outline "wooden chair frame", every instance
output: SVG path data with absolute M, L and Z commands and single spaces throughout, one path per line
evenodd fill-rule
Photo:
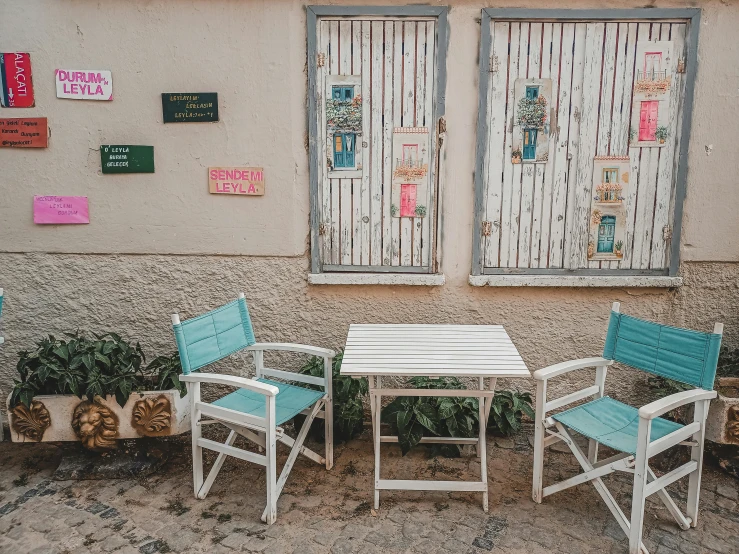
M 710 401 L 717 396 L 717 392 L 698 388 L 674 394 L 639 408 L 639 423 L 636 456 L 621 452 L 598 462 L 598 442 L 590 439 L 587 456 L 574 440 L 566 427 L 546 414 L 581 400 L 603 398 L 607 368 L 615 362 L 600 356 L 564 362 L 536 371 L 534 377 L 537 386 L 534 451 L 533 488 L 532 494 L 534 502 L 541 503 L 546 496 L 586 482 L 592 483 L 621 528 L 629 539 L 629 554 L 649 554 L 641 539 L 643 526 L 645 499 L 656 493 L 683 531 L 697 525 L 706 420 Z M 567 445 L 583 469 L 583 473 L 555 484 L 543 487 L 544 448 L 561 441 Z M 595 385 L 552 400 L 547 399 L 548 380 L 570 372 L 589 367 L 596 367 Z M 650 441 L 651 426 L 654 419 L 671 410 L 689 404 L 695 404 L 693 422 L 655 441 Z M 628 520 L 601 478 L 616 471 L 634 474 L 631 516 Z M 691 461 L 658 478 L 648 465 L 649 459 L 667 449 L 678 445 L 691 446 Z M 687 516 L 683 514 L 664 488 L 685 476 L 689 476 L 689 487 L 687 503 Z M 724 325 L 716 322 L 713 333 L 722 334 Z M 615 302 L 612 309 L 618 313 L 621 305 Z
M 266 467 L 267 504 L 260 519 L 270 525 L 276 521 L 276 504 L 298 455 L 303 455 L 328 469 L 333 468 L 333 413 L 332 390 L 332 363 L 336 352 L 332 350 L 300 344 L 282 343 L 256 343 L 244 349 L 253 353 L 256 372 L 254 379 L 228 375 L 196 372 L 180 375 L 179 379 L 186 383 L 190 397 L 194 493 L 196 498 L 205 499 L 227 456 L 231 456 Z M 324 388 L 324 395 L 310 407 L 302 412 L 307 417 L 294 440 L 281 428 L 276 425 L 276 397 L 279 392 L 278 387 L 255 380 L 264 376 L 314 385 Z M 259 417 L 204 402 L 201 398 L 201 384 L 216 384 L 239 388 L 265 395 L 265 417 Z M 324 378 L 311 376 L 264 367 L 264 351 L 285 351 L 318 356 L 324 359 Z M 314 418 L 324 419 L 325 431 L 325 455 L 321 456 L 303 445 Z M 202 425 L 219 423 L 231 429 L 228 437 L 223 444 L 202 437 Z M 276 451 L 278 441 L 290 448 L 290 452 L 278 480 L 276 468 Z M 266 450 L 263 455 L 233 447 L 238 434 Z M 202 452 L 206 448 L 220 453 L 204 479 Z M 173 325 L 180 325 L 180 316 L 176 313 L 171 316 Z M 244 298 L 243 292 L 238 298 Z

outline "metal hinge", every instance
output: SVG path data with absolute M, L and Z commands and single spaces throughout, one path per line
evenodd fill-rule
M 665 226 L 664 226 L 662 231 L 663 237 L 664 240 L 669 242 L 672 238 L 672 230 L 671 226 L 667 225 Z
M 482 235 L 485 236 L 490 236 L 492 233 L 492 222 L 488 221 L 483 221 L 482 224 Z
M 325 64 L 326 56 L 324 53 L 318 53 L 317 58 L 317 66 L 322 68 Z
M 320 223 L 319 226 L 319 235 L 323 235 L 327 233 L 328 231 L 328 225 L 327 225 L 324 223 Z

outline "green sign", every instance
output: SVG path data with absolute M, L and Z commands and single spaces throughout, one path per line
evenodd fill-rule
M 132 145 L 101 145 L 100 149 L 101 153 L 101 165 L 103 174 L 128 173 L 154 173 L 154 150 L 153 146 Z
M 217 93 L 162 93 L 162 97 L 163 119 L 164 123 L 181 122 L 211 122 L 218 121 L 218 106 Z

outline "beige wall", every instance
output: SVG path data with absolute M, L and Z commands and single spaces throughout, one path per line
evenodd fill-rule
M 173 349 L 168 313 L 179 306 L 187 315 L 213 307 L 244 289 L 255 313 L 258 337 L 341 346 L 349 322 L 410 322 L 504 323 L 532 368 L 570 357 L 596 353 L 601 349 L 610 301 L 621 300 L 627 312 L 709 331 L 715 318 L 727 323 L 727 342 L 738 342 L 739 278 L 734 263 L 739 261 L 738 177 L 739 4 L 718 1 L 700 2 L 703 12 L 682 250 L 683 260 L 715 263 L 683 263 L 686 286 L 679 290 L 475 289 L 466 284 L 471 258 L 472 219 L 480 2 L 454 1 L 433 4 L 451 4 L 447 102 L 448 143 L 442 229 L 445 287 L 312 287 L 307 284 L 309 212 L 306 112 L 306 39 L 304 3 L 297 0 L 156 0 L 83 2 L 68 0 L 0 0 L 0 51 L 31 51 L 37 107 L 0 111 L 0 116 L 47 116 L 52 132 L 47 150 L 0 149 L 0 286 L 6 288 L 7 302 L 0 325 L 8 341 L 0 350 L 0 387 L 6 388 L 13 371 L 15 352 L 43 333 L 75 328 L 116 328 L 158 349 Z M 54 89 L 54 68 L 105 69 L 113 72 L 114 101 L 97 103 L 56 99 Z M 213 124 L 161 124 L 161 92 L 218 92 L 221 121 Z M 208 195 L 205 169 L 211 165 L 253 165 L 265 167 L 266 193 L 261 199 Z M 31 212 L 33 194 L 89 195 L 90 226 L 34 227 Z M 155 145 L 155 175 L 100 175 L 99 145 L 108 143 Z M 570 0 L 561 7 L 639 7 L 643 1 L 583 2 Z M 517 7 L 553 7 L 543 2 L 519 1 Z M 687 2 L 653 2 L 656 7 L 687 7 Z M 616 378 L 623 390 L 632 390 L 632 380 Z M 212 256 L 160 256 L 168 253 Z M 60 253 L 132 255 L 66 255 Z

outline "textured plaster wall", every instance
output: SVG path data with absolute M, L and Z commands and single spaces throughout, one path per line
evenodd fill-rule
M 175 349 L 169 315 L 177 310 L 186 318 L 229 301 L 242 289 L 247 295 L 258 341 L 305 342 L 328 347 L 342 347 L 350 323 L 503 323 L 531 370 L 570 358 L 600 354 L 602 350 L 610 304 L 620 300 L 623 312 L 708 331 L 716 320 L 726 323 L 726 343 L 739 345 L 739 276 L 733 264 L 686 263 L 683 268 L 686 284 L 678 290 L 587 289 L 476 289 L 463 284 L 440 287 L 312 287 L 305 282 L 308 259 L 186 256 L 0 254 L 0 280 L 8 293 L 0 325 L 7 341 L 0 349 L 0 387 L 7 391 L 15 365 L 15 353 L 40 335 L 74 329 L 119 330 L 126 336 L 141 340 L 147 353 L 167 353 Z M 614 370 L 609 377 L 609 392 L 620 399 L 638 396 L 644 391 L 633 373 Z M 561 382 L 563 387 L 583 384 L 582 375 Z M 241 370 L 240 362 L 233 361 L 231 370 Z M 529 389 L 530 383 L 519 381 L 516 386 Z
M 45 333 L 76 329 L 115 329 L 142 341 L 152 354 L 174 349 L 168 315 L 177 308 L 187 317 L 230 300 L 240 289 L 247 293 L 259 338 L 340 347 L 350 322 L 503 323 L 532 369 L 569 358 L 600 352 L 611 301 L 620 300 L 626 312 L 707 331 L 716 319 L 726 323 L 726 343 L 739 345 L 739 265 L 739 240 L 737 177 L 739 173 L 737 110 L 739 91 L 739 4 L 719 1 L 698 2 L 703 11 L 682 251 L 683 263 L 685 286 L 678 290 L 612 289 L 476 289 L 467 285 L 472 243 L 473 179 L 481 1 L 431 2 L 451 5 L 447 101 L 448 142 L 442 228 L 442 269 L 448 281 L 444 287 L 317 287 L 307 285 L 309 214 L 306 108 L 306 39 L 304 2 L 296 0 L 149 0 L 81 2 L 69 0 L 0 0 L 0 51 L 31 51 L 37 107 L 1 111 L 0 116 L 48 116 L 52 134 L 48 150 L 0 149 L 0 283 L 7 295 L 0 326 L 7 342 L 0 349 L 0 388 L 6 393 L 11 383 L 17 352 Z M 54 68 L 113 70 L 115 101 L 95 103 L 55 99 L 53 79 Z M 30 214 L 33 194 L 77 194 L 90 196 L 92 221 L 89 226 L 34 227 Z M 214 124 L 161 124 L 161 92 L 219 92 L 221 121 Z M 207 195 L 206 168 L 210 165 L 248 165 L 264 166 L 267 192 L 262 199 Z M 106 143 L 155 145 L 156 174 L 101 176 L 98 147 Z M 617 370 L 611 374 L 610 391 L 622 397 L 642 394 L 632 377 Z M 645 4 L 636 0 L 599 2 L 568 0 L 557 7 L 582 8 L 636 8 Z M 520 0 L 517 7 L 553 7 L 536 0 Z M 651 7 L 688 7 L 690 3 L 657 1 Z

